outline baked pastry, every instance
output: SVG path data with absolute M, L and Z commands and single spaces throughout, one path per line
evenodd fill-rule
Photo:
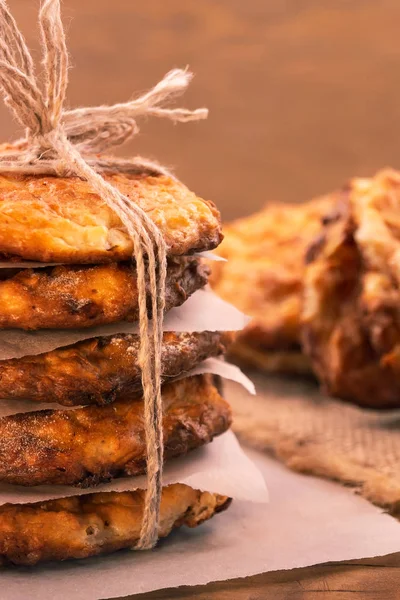
M 44 354 L 0 361 L 0 399 L 28 399 L 33 402 L 54 402 L 67 406 L 94 404 L 105 405 L 126 394 L 130 396 L 140 395 L 142 390 L 141 371 L 138 361 L 140 338 L 134 334 L 118 334 L 114 335 L 92 338 L 66 347 L 58 348 Z M 231 342 L 232 334 L 220 332 L 177 333 L 173 332 L 165 332 L 163 336 L 162 365 L 162 377 L 165 382 L 190 370 L 207 358 L 221 354 Z
M 249 325 L 239 334 L 231 348 L 231 354 L 241 361 L 269 371 L 309 372 L 309 363 L 300 350 L 300 317 L 305 255 L 309 244 L 320 231 L 322 217 L 335 200 L 331 195 L 304 204 L 296 205 L 268 205 L 262 211 L 233 223 L 224 228 L 225 239 L 216 252 L 228 260 L 213 264 L 210 282 L 215 291 L 223 298 L 253 318 Z
M 112 552 L 125 548 L 133 548 L 139 539 L 144 505 L 144 493 L 141 489 L 131 492 L 122 492 L 97 493 L 31 504 L 15 505 L 7 504 L 0 507 L 0 564 L 34 565 L 41 561 L 59 560 L 84 558 Z M 162 538 L 167 536 L 173 528 L 182 526 L 195 527 L 227 508 L 231 500 L 224 496 L 196 490 L 182 484 L 174 484 L 163 488 L 160 512 L 158 536 Z
M 130 260 L 133 252 L 133 244 L 119 218 L 91 189 L 88 183 L 75 177 L 27 176 L 0 175 L 0 253 L 28 260 L 76 264 L 114 262 Z M 105 174 L 104 178 L 145 211 L 161 231 L 168 248 L 168 255 L 174 256 L 212 249 L 218 245 L 222 238 L 219 214 L 213 203 L 200 199 L 180 182 L 169 177 L 126 174 Z
M 137 321 L 139 316 L 136 268 L 128 263 L 112 263 L 100 265 L 67 265 L 44 268 L 13 270 L 0 269 L 0 329 L 15 328 L 30 330 L 58 328 L 63 329 L 82 328 L 122 321 Z M 209 269 L 201 259 L 192 257 L 169 258 L 166 285 L 166 310 L 182 304 L 191 294 L 205 285 L 209 274 Z
M 95 406 L 66 410 L 48 410 L 11 415 L 0 419 L 0 482 L 30 486 L 44 484 L 61 484 L 88 487 L 121 476 L 132 476 L 144 473 L 146 462 L 146 453 L 143 418 L 143 401 L 127 397 L 106 406 Z M 162 392 L 163 407 L 164 459 L 180 456 L 208 442 L 228 429 L 231 423 L 231 414 L 229 406 L 221 397 L 214 386 L 210 375 L 198 375 L 165 385 Z
M 268 207 L 259 213 L 226 227 L 226 238 L 217 252 L 228 259 L 228 263 L 218 263 L 210 280 L 216 292 L 254 318 L 246 329 L 238 335 L 230 351 L 238 361 L 264 370 L 303 373 L 313 370 L 326 393 L 369 408 L 396 408 L 400 406 L 400 173 L 385 169 L 371 179 L 354 179 L 341 190 L 305 205 Z
M 303 314 L 303 346 L 319 379 L 327 393 L 369 408 L 400 408 L 400 280 L 398 262 L 400 242 L 400 174 L 387 170 L 377 174 L 372 180 L 356 179 L 343 193 L 335 209 L 325 220 L 322 236 L 311 247 L 308 253 L 309 261 L 305 276 Z

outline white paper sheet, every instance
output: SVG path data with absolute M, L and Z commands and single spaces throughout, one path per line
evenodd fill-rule
M 33 568 L 9 570 L 1 573 L 2 587 L 1 600 L 66 600 L 94 600 L 119 597 L 165 588 L 187 585 L 199 585 L 218 580 L 249 576 L 268 571 L 295 568 L 324 562 L 356 559 L 393 553 L 400 550 L 400 523 L 340 485 L 314 478 L 292 473 L 274 460 L 254 451 L 249 451 L 250 458 L 254 459 L 268 481 L 270 501 L 268 505 L 237 501 L 225 512 L 195 530 L 181 529 L 162 542 L 154 551 L 146 553 L 124 551 L 106 557 Z
M 215 439 L 212 443 L 193 451 L 186 456 L 167 462 L 163 474 L 163 484 L 167 485 L 178 482 L 186 484 L 194 488 L 222 494 L 240 500 L 255 502 L 268 502 L 268 492 L 263 478 L 259 471 L 243 452 L 233 432 L 229 431 Z M 89 489 L 81 489 L 70 486 L 38 486 L 30 488 L 3 484 L 0 485 L 0 505 L 7 503 L 26 503 L 42 501 L 57 498 L 87 494 L 95 492 L 130 491 L 137 489 L 145 489 L 147 485 L 146 476 L 142 476 L 121 478 Z
M 196 291 L 182 306 L 170 310 L 167 314 L 164 321 L 164 331 L 189 332 L 214 331 L 238 331 L 245 327 L 250 319 L 231 305 L 222 300 L 208 288 Z M 13 329 L 0 331 L 0 361 L 30 355 L 35 355 L 50 351 L 56 348 L 66 346 L 87 339 L 100 336 L 106 336 L 121 333 L 138 333 L 138 323 L 131 323 L 122 322 L 113 324 L 85 329 L 65 330 L 43 330 L 31 332 Z
M 214 253 L 210 251 L 199 252 L 193 255 L 208 260 L 218 262 L 227 262 L 227 259 Z
M 182 375 L 179 379 L 199 374 L 208 373 L 218 375 L 223 378 L 241 385 L 244 389 L 252 395 L 256 395 L 256 390 L 253 382 L 242 372 L 240 368 L 220 358 L 208 358 L 188 372 Z

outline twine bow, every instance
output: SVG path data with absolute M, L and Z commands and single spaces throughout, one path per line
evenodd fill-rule
M 170 72 L 151 90 L 135 100 L 119 104 L 67 110 L 63 109 L 68 79 L 68 55 L 61 17 L 59 0 L 44 0 L 39 15 L 39 23 L 42 40 L 44 77 L 44 86 L 40 85 L 35 73 L 33 60 L 22 35 L 4 0 L 0 0 L 0 85 L 3 89 L 5 102 L 26 132 L 25 138 L 14 143 L 9 151 L 0 154 L 0 172 L 42 174 L 74 175 L 84 179 L 118 216 L 132 239 L 136 263 L 139 306 L 140 349 L 139 357 L 142 373 L 148 480 L 140 539 L 136 548 L 145 549 L 155 546 L 158 536 L 158 523 L 162 484 L 163 450 L 161 384 L 161 353 L 165 299 L 166 261 L 166 244 L 159 230 L 145 212 L 104 179 L 100 173 L 106 170 L 131 173 L 168 174 L 167 170 L 158 164 L 138 157 L 132 161 L 114 158 L 102 158 L 94 155 L 126 142 L 138 132 L 136 118 L 145 114 L 182 122 L 207 118 L 207 109 L 190 110 L 165 108 L 165 102 L 182 93 L 187 87 L 192 77 L 191 73 L 177 69 Z M 150 290 L 152 322 L 150 325 L 147 309 L 146 289 Z

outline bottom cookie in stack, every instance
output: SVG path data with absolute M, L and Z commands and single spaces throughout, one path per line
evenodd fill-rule
M 126 548 L 133 548 L 139 540 L 144 508 L 145 491 L 141 490 L 130 492 L 118 492 L 97 493 L 23 505 L 6 504 L 0 508 L 0 564 L 33 565 L 42 561 L 84 558 L 112 552 Z M 227 508 L 231 500 L 225 496 L 200 491 L 183 484 L 173 484 L 163 488 L 161 503 L 158 536 L 162 538 L 167 536 L 174 528 L 182 526 L 195 527 Z

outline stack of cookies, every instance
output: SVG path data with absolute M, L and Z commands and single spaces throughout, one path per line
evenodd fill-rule
M 139 475 L 146 472 L 146 454 L 141 375 L 138 357 L 140 339 L 137 333 L 114 333 L 105 335 L 103 326 L 138 321 L 138 291 L 131 239 L 117 216 L 83 180 L 73 177 L 0 175 L 0 248 L 2 264 L 0 284 L 0 328 L 8 330 L 36 330 L 30 334 L 36 340 L 53 330 L 55 336 L 63 334 L 61 330 L 93 329 L 93 336 L 72 345 L 58 347 L 44 353 L 27 355 L 0 361 L 0 397 L 18 406 L 21 399 L 29 402 L 28 411 L 0 417 L 0 483 L 12 486 L 66 485 L 93 489 L 93 493 L 30 504 L 3 504 L 0 508 L 0 559 L 5 563 L 32 565 L 40 561 L 88 557 L 136 545 L 140 535 L 144 503 L 144 490 L 125 492 L 98 492 L 95 487 L 116 478 Z M 219 214 L 213 204 L 197 197 L 181 183 L 166 176 L 147 173 L 127 175 L 109 173 L 104 178 L 145 211 L 161 231 L 168 248 L 166 311 L 179 305 L 208 282 L 209 268 L 197 253 L 215 248 L 222 239 Z M 164 332 L 162 355 L 164 457 L 167 461 L 202 446 L 228 429 L 231 421 L 230 408 L 217 391 L 212 375 L 190 375 L 190 371 L 204 359 L 222 354 L 230 336 L 221 331 L 190 333 Z M 229 498 L 176 484 L 163 488 L 158 537 L 165 537 L 177 525 L 195 526 L 228 506 Z M 51 404 L 45 411 L 42 403 Z

